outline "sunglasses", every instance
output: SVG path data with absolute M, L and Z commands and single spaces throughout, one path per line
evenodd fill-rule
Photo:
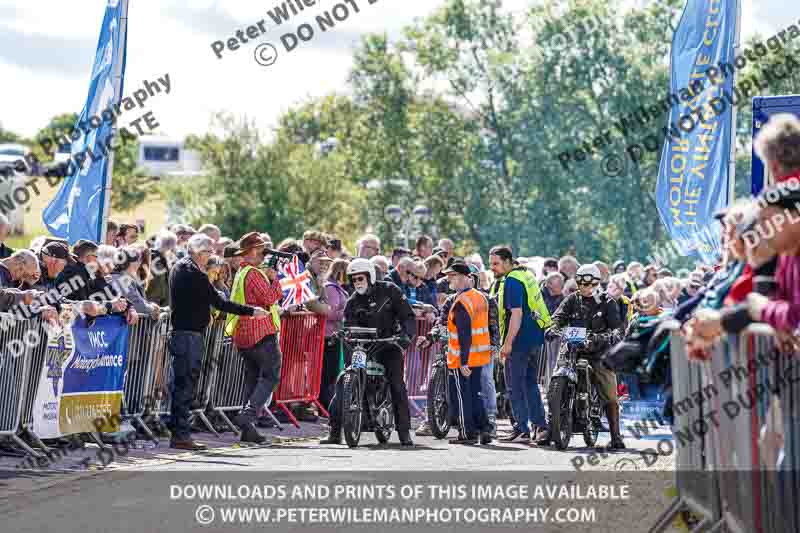
M 578 285 L 592 285 L 600 282 L 595 279 L 592 275 L 588 274 L 583 275 L 575 276 L 575 280 Z

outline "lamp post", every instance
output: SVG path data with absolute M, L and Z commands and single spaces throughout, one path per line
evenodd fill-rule
M 421 230 L 422 226 L 430 222 L 432 212 L 430 208 L 424 205 L 418 205 L 412 209 L 410 214 L 400 206 L 395 204 L 385 206 L 384 215 L 391 226 L 393 237 L 398 229 L 400 232 L 399 237 L 404 241 L 404 247 L 409 248 L 409 237 L 413 229 Z

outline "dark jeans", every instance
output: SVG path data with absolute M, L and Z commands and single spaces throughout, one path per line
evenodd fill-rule
M 546 423 L 545 418 L 544 406 L 542 401 L 538 384 L 538 364 L 530 364 L 534 361 L 538 361 L 538 352 L 542 346 L 533 349 L 533 353 L 512 352 L 510 356 L 511 364 L 510 374 L 511 380 L 511 391 L 512 409 L 519 431 L 526 432 L 533 430 L 537 427 L 544 427 Z
M 333 338 L 326 338 L 322 364 L 320 393 L 319 400 L 323 406 L 327 406 L 331 401 L 335 393 L 335 386 L 338 374 L 340 353 L 340 341 Z
M 241 423 L 253 423 L 257 417 L 257 410 L 262 407 L 268 400 L 279 380 L 282 363 L 282 358 L 276 335 L 268 335 L 251 348 L 238 351 L 245 362 L 245 395 L 247 402 L 240 415 Z
M 481 432 L 490 432 L 486 409 L 480 394 L 482 387 L 482 375 L 488 370 L 488 366 L 482 367 L 470 367 L 471 373 L 469 377 L 464 377 L 458 369 L 448 369 L 449 389 L 449 404 L 452 410 L 451 415 L 458 418 L 466 436 L 471 438 Z
M 401 432 L 410 430 L 410 419 L 408 398 L 406 386 L 403 380 L 404 372 L 404 358 L 401 352 L 394 350 L 385 350 L 376 355 L 376 360 L 384 365 L 391 390 L 395 419 L 396 431 Z M 340 427 L 341 423 L 339 411 L 340 406 L 337 398 L 341 398 L 342 390 L 341 378 L 336 383 L 334 396 L 330 403 L 329 410 L 331 425 L 335 427 Z
M 201 364 L 205 349 L 204 334 L 190 331 L 173 331 L 168 342 L 168 347 L 173 357 L 173 380 L 171 384 L 171 393 L 172 397 L 170 427 L 173 434 L 173 440 L 185 440 L 191 438 L 191 429 L 189 418 L 194 387 L 201 374 Z

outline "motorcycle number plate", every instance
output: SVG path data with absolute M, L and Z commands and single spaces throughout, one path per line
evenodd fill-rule
M 356 368 L 366 368 L 366 360 L 367 354 L 363 351 L 354 351 L 352 358 L 352 366 Z
M 565 329 L 565 340 L 572 342 L 576 342 L 585 341 L 587 332 L 586 328 L 576 327 L 570 327 Z

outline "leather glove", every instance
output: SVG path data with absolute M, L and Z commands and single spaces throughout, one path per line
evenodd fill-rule
M 403 335 L 398 338 L 397 343 L 403 351 L 407 350 L 411 345 L 411 340 L 408 336 L 404 335 Z

